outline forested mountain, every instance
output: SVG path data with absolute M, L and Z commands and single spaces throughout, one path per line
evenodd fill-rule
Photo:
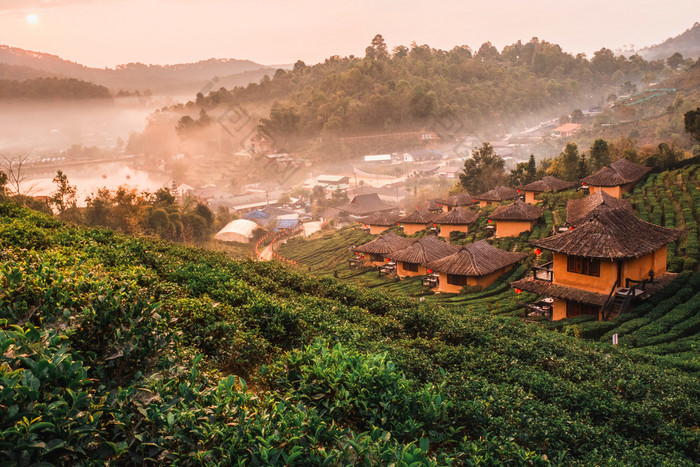
M 662 43 L 641 49 L 636 52 L 647 60 L 666 59 L 677 53 L 683 57 L 696 59 L 700 57 L 700 23 L 696 22 L 693 26 L 678 36 L 668 39 Z
M 106 87 L 75 79 L 63 79 L 62 78 L 38 78 L 21 81 L 0 79 L 0 99 L 33 100 L 66 99 L 93 99 L 97 98 L 108 99 L 112 97 L 110 92 Z
M 131 63 L 117 66 L 113 69 L 108 68 L 102 69 L 87 67 L 50 54 L 35 52 L 7 46 L 0 46 L 0 65 L 5 65 L 3 74 L 6 79 L 18 79 L 42 76 L 56 76 L 69 77 L 97 83 L 115 89 L 139 90 L 150 89 L 155 92 L 166 90 L 173 92 L 194 92 L 206 86 L 208 82 L 215 79 L 220 80 L 228 85 L 244 85 L 249 82 L 259 80 L 263 75 L 273 71 L 264 66 L 248 60 L 222 59 L 210 59 L 194 63 L 170 65 L 147 65 L 140 63 Z M 27 76 L 32 69 L 35 76 Z
M 608 49 L 601 49 L 589 60 L 582 54 L 574 56 L 565 52 L 557 45 L 534 38 L 526 43 L 518 42 L 498 50 L 487 42 L 474 52 L 468 46 L 459 46 L 447 51 L 432 48 L 426 45 L 398 46 L 390 53 L 382 37 L 377 34 L 363 57 L 331 57 L 319 64 L 308 66 L 299 60 L 290 71 L 277 70 L 272 78 L 231 90 L 221 89 L 197 97 L 196 103 L 205 108 L 233 102 L 246 103 L 271 102 L 271 110 L 259 127 L 277 141 L 290 135 L 347 134 L 421 127 L 437 117 L 458 116 L 459 127 L 452 131 L 466 131 L 482 128 L 489 124 L 513 121 L 516 117 L 550 114 L 561 105 L 594 105 L 625 82 L 650 82 L 660 77 L 666 69 L 663 61 L 648 62 L 637 56 L 630 57 L 616 56 Z

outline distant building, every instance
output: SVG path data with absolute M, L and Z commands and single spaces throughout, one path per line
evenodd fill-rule
M 581 124 L 573 123 L 567 123 L 552 130 L 551 136 L 556 137 L 567 137 L 571 136 L 580 130 L 582 126 Z
M 517 236 L 523 232 L 531 231 L 536 221 L 542 214 L 544 209 L 540 207 L 528 204 L 520 200 L 516 200 L 513 204 L 499 207 L 492 213 L 489 219 L 496 222 L 496 238 Z
M 431 150 L 417 150 L 415 151 L 411 151 L 403 154 L 403 158 L 404 162 L 419 162 L 439 160 L 443 160 L 443 155 L 439 151 Z
M 567 182 L 552 176 L 547 176 L 542 179 L 526 185 L 520 188 L 521 192 L 524 192 L 525 202 L 530 204 L 534 204 L 539 200 L 535 200 L 535 196 L 544 192 L 557 192 L 570 189 L 576 186 L 576 182 Z
M 259 228 L 257 223 L 250 220 L 242 219 L 237 219 L 230 222 L 214 236 L 214 240 L 225 242 L 231 242 L 248 243 L 252 237 L 254 229 Z
M 367 163 L 390 163 L 392 162 L 392 158 L 391 154 L 380 154 L 378 155 L 368 155 L 364 156 L 364 162 Z
M 470 225 L 477 220 L 478 216 L 477 212 L 466 209 L 455 208 L 446 213 L 445 213 L 434 219 L 434 223 L 439 227 L 439 236 L 440 236 L 449 240 L 451 232 L 461 232 L 465 234 L 469 232 Z
M 459 293 L 464 286 L 478 286 L 485 288 L 492 284 L 503 274 L 513 268 L 515 264 L 524 258 L 527 254 L 521 253 L 507 252 L 494 247 L 484 240 L 461 247 L 453 254 L 429 263 L 425 266 L 430 272 L 434 271 L 439 273 L 438 292 Z
M 381 200 L 377 193 L 372 193 L 355 196 L 350 203 L 347 203 L 337 207 L 338 210 L 351 216 L 355 216 L 357 218 L 380 212 L 390 212 L 396 209 L 396 207 Z
M 604 191 L 610 195 L 617 198 L 621 198 L 623 193 L 630 192 L 636 183 L 652 170 L 651 168 L 638 165 L 633 163 L 626 159 L 621 159 L 591 175 L 582 179 L 582 182 L 589 186 L 589 191 L 592 195 L 598 191 Z
M 520 196 L 516 190 L 505 186 L 497 186 L 496 188 L 481 194 L 474 197 L 474 200 L 479 202 L 479 207 L 485 207 L 491 204 L 499 204 L 503 201 L 515 199 Z
M 429 262 L 443 258 L 456 252 L 460 248 L 438 239 L 434 236 L 427 236 L 413 242 L 410 246 L 402 250 L 398 251 L 392 253 L 390 259 L 397 263 L 397 267 L 396 272 L 399 277 L 412 277 L 426 274 L 427 270 L 426 266 Z

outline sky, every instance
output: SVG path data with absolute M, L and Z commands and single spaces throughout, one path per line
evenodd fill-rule
M 0 0 L 0 44 L 53 54 L 88 66 L 109 67 L 131 62 L 154 64 L 184 63 L 213 58 L 249 59 L 266 65 L 287 64 L 302 60 L 308 64 L 319 62 L 332 55 L 362 55 L 375 34 L 382 34 L 390 49 L 397 45 L 427 44 L 434 48 L 449 49 L 457 45 L 467 45 L 476 50 L 487 40 L 500 49 L 519 40 L 528 41 L 533 37 L 559 44 L 566 52 L 591 54 L 603 47 L 615 50 L 632 44 L 638 48 L 659 43 L 684 31 L 700 20 L 700 0 L 581 0 L 574 2 L 544 0 L 344 0 Z

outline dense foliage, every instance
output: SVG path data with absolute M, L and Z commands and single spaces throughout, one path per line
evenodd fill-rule
M 609 86 L 617 86 L 626 81 L 638 82 L 644 77 L 652 79 L 664 70 L 664 62 L 648 62 L 636 55 L 627 59 L 605 48 L 595 52 L 590 61 L 582 53 L 576 56 L 563 52 L 560 46 L 533 38 L 527 43 L 518 42 L 505 47 L 500 52 L 488 42 L 475 51 L 466 46 L 458 46 L 448 51 L 434 49 L 426 45 L 397 46 L 390 54 L 381 36 L 377 35 L 366 50 L 365 57 L 332 57 L 319 64 L 308 66 L 299 60 L 290 71 L 280 69 L 271 77 L 243 88 L 221 89 L 197 96 L 196 104 L 206 108 L 223 104 L 274 101 L 269 114 L 261 120 L 261 131 L 279 142 L 291 135 L 346 134 L 381 129 L 390 130 L 424 125 L 435 117 L 450 117 L 449 133 L 472 131 L 494 122 L 512 121 L 513 117 L 553 110 L 562 102 L 570 102 L 589 94 L 601 92 Z
M 621 349 L 586 343 L 509 318 L 445 308 L 355 287 L 330 279 L 318 279 L 269 263 L 233 262 L 216 253 L 121 236 L 110 231 L 79 229 L 5 202 L 0 207 L 0 347 L 2 351 L 0 405 L 0 451 L 4 461 L 24 465 L 40 462 L 199 463 L 307 464 L 452 463 L 577 463 L 691 464 L 700 460 L 697 405 L 700 395 L 695 376 Z
M 92 83 L 72 78 L 35 78 L 22 81 L 10 80 L 0 80 L 0 99 L 27 99 L 36 100 L 59 99 L 111 99 L 111 93 L 106 87 Z

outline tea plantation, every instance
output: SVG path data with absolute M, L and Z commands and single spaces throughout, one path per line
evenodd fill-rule
M 110 463 L 114 464 L 379 465 L 607 464 L 692 465 L 700 462 L 700 386 L 697 372 L 652 354 L 585 341 L 476 306 L 449 306 L 370 288 L 360 288 L 332 278 L 320 278 L 271 263 L 235 262 L 218 253 L 69 226 L 7 202 L 0 205 L 0 463 L 9 465 Z

